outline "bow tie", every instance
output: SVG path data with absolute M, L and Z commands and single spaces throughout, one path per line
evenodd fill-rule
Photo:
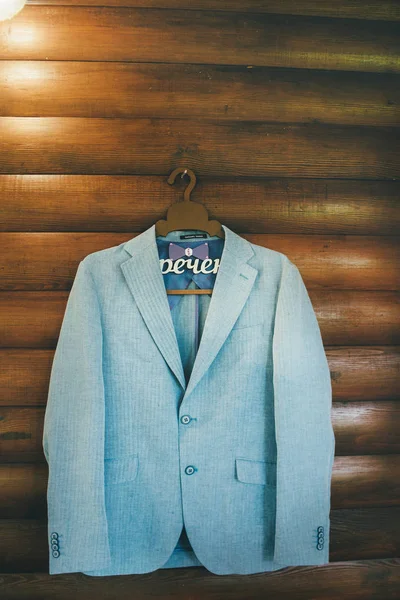
M 174 261 L 184 256 L 189 257 L 193 256 L 202 260 L 208 258 L 208 251 L 209 253 L 208 243 L 204 243 L 194 248 L 177 246 L 179 245 L 172 243 L 169 244 L 169 258 Z

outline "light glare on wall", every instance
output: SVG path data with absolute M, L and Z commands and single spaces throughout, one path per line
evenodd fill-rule
M 4 21 L 13 18 L 24 6 L 27 0 L 0 0 L 0 21 Z

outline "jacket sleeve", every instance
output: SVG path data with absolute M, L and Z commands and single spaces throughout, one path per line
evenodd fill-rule
M 52 365 L 43 431 L 43 448 L 48 467 L 47 503 L 48 519 L 49 573 L 54 574 L 100 569 L 109 566 L 111 562 L 104 495 L 104 445 L 105 405 L 102 363 L 102 327 L 100 306 L 86 257 L 79 264 L 66 306 Z
M 330 372 L 318 323 L 306 288 L 298 269 L 285 255 L 276 309 L 273 344 L 273 377 L 276 429 L 277 455 L 277 478 L 275 552 L 274 560 L 285 565 L 308 565 L 329 563 L 330 505 L 331 479 L 335 447 L 335 440 L 331 419 L 332 393 Z

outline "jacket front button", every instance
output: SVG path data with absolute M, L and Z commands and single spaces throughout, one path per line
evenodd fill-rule
M 191 421 L 191 417 L 188 415 L 183 415 L 180 420 L 181 420 L 181 423 L 186 424 L 187 424 Z
M 194 467 L 190 465 L 185 468 L 185 473 L 189 475 L 193 474 L 195 470 L 195 468 Z

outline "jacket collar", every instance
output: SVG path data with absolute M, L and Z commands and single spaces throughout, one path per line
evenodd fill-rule
M 123 244 L 124 249 L 132 256 L 120 265 L 124 276 L 139 310 L 157 346 L 185 392 L 183 399 L 190 394 L 212 363 L 242 310 L 254 284 L 258 270 L 247 263 L 254 253 L 249 242 L 222 224 L 225 234 L 223 250 L 199 346 L 188 383 L 186 384 L 184 371 L 160 265 L 156 238 L 155 223 L 150 228 Z

